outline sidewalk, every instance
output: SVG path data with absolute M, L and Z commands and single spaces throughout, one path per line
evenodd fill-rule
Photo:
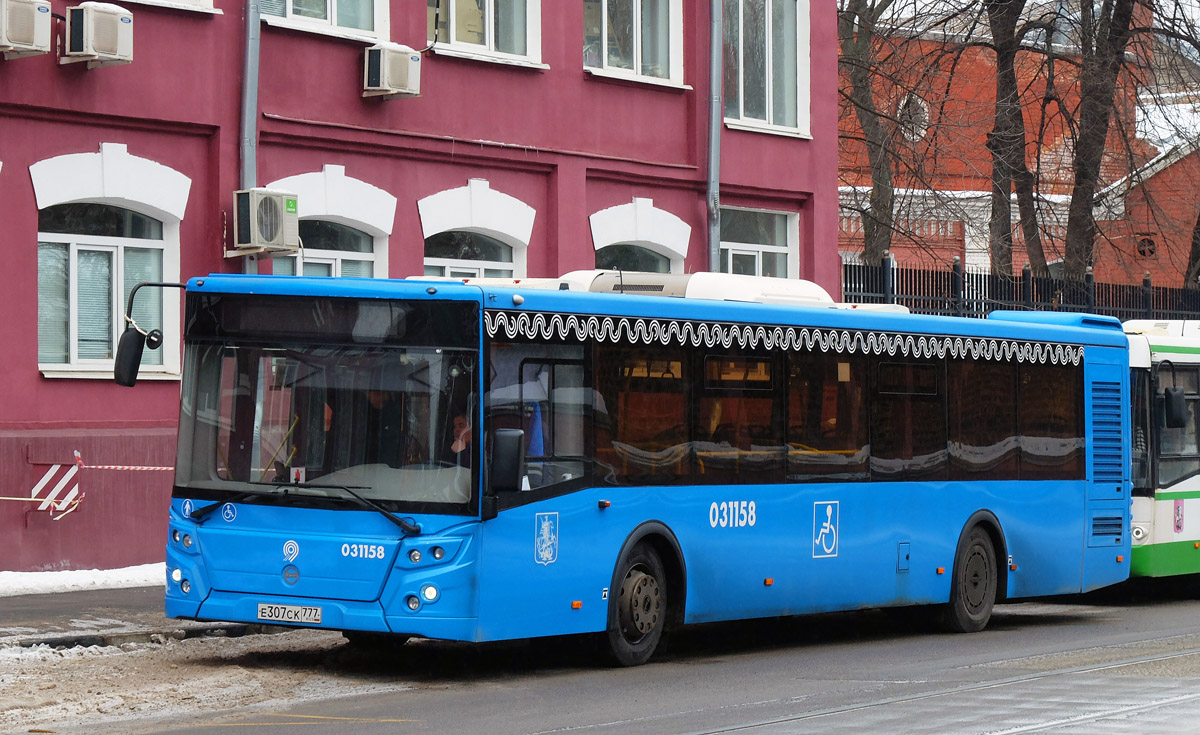
M 58 648 L 81 646 L 118 646 L 122 644 L 213 635 L 237 636 L 265 631 L 276 627 L 233 623 L 199 622 L 169 619 L 163 615 L 163 586 L 57 592 L 0 597 L 0 647 L 17 646 L 28 647 L 43 644 Z

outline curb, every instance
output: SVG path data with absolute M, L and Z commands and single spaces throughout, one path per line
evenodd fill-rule
M 94 632 L 34 637 L 16 639 L 15 645 L 24 649 L 42 645 L 57 649 L 98 646 L 103 647 L 114 646 L 118 647 L 130 643 L 165 643 L 168 639 L 179 640 L 207 637 L 238 637 L 261 634 L 275 634 L 296 629 L 287 626 L 235 623 L 218 623 L 206 625 L 129 631 Z

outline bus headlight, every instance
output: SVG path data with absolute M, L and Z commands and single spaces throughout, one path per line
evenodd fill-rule
M 185 579 L 180 583 L 181 590 L 185 595 L 190 593 L 191 586 L 189 580 Z
M 420 605 L 420 601 L 415 595 L 411 595 L 406 598 L 406 604 L 408 608 L 412 611 L 417 611 Z
M 435 546 L 431 548 L 431 553 L 434 559 L 439 561 L 443 559 L 445 555 L 445 552 L 443 548 L 439 546 Z
M 411 563 L 416 564 L 420 562 L 422 557 L 420 550 L 416 549 L 412 549 L 408 554 Z
M 193 542 L 192 537 L 188 534 L 184 534 L 182 538 L 182 543 L 185 548 L 191 548 Z
M 181 535 L 178 529 L 173 529 L 171 535 L 171 537 L 174 542 L 179 543 L 181 538 Z
M 182 573 L 180 568 L 176 568 L 171 571 L 171 578 L 173 582 L 178 583 L 182 580 Z
M 433 585 L 427 585 L 421 588 L 421 597 L 427 602 L 431 603 L 437 600 L 439 596 L 439 590 Z

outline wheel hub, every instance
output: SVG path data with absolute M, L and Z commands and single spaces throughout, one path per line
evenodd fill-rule
M 638 570 L 631 570 L 625 579 L 620 592 L 619 616 L 622 631 L 628 640 L 637 640 L 653 631 L 659 620 L 661 604 L 661 592 L 657 579 Z

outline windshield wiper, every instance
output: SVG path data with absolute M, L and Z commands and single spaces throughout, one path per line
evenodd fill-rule
M 237 493 L 229 497 L 222 501 L 217 501 L 209 505 L 193 510 L 188 517 L 200 523 L 209 515 L 227 503 L 236 503 L 258 495 L 277 495 L 269 491 L 255 490 L 246 490 Z
M 314 483 L 296 483 L 289 486 L 308 489 L 337 489 L 344 492 L 364 507 L 377 511 L 403 530 L 406 534 L 414 536 L 421 534 L 420 526 L 395 515 L 378 504 L 356 493 L 352 486 Z M 353 486 L 359 489 L 369 489 L 361 486 Z

